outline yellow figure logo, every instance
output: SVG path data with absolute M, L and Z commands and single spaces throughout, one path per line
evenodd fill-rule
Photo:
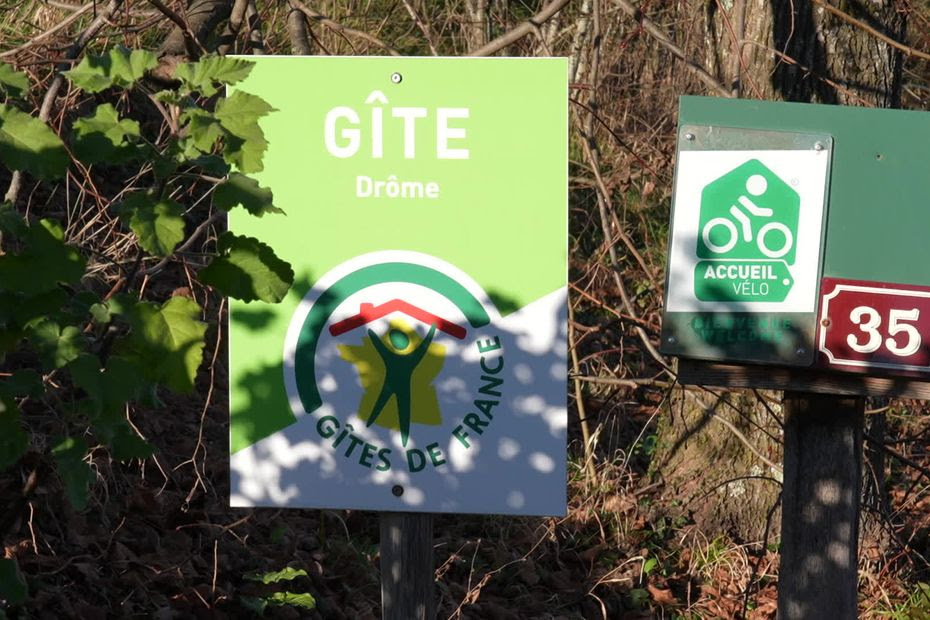
M 355 365 L 364 391 L 359 406 L 359 415 L 369 427 L 373 424 L 400 431 L 403 445 L 407 445 L 411 423 L 441 425 L 441 416 L 436 391 L 432 383 L 443 367 L 446 347 L 432 341 L 437 328 L 433 324 L 425 338 L 420 336 L 413 327 L 402 320 L 392 320 L 386 333 L 380 336 L 368 329 L 368 335 L 360 346 L 339 345 L 340 357 Z

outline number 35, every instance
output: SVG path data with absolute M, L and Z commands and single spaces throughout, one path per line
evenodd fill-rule
M 888 336 L 884 341 L 884 345 L 892 354 L 902 357 L 907 357 L 917 352 L 921 344 L 921 335 L 913 325 L 902 323 L 906 321 L 917 321 L 919 317 L 919 309 L 915 308 L 910 310 L 890 309 L 888 319 Z M 882 317 L 876 309 L 868 306 L 858 306 L 851 311 L 850 319 L 863 332 L 868 336 L 865 342 L 860 342 L 856 334 L 848 334 L 847 339 L 848 345 L 855 351 L 861 353 L 871 353 L 879 349 L 882 344 L 882 336 L 878 329 L 881 325 Z M 894 336 L 902 332 L 906 334 L 907 339 L 904 347 L 899 347 Z

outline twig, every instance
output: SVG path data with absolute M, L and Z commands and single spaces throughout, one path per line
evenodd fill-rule
M 195 34 L 188 23 L 183 17 L 166 5 L 160 0 L 147 0 L 152 5 L 179 28 L 183 33 L 187 42 L 188 49 L 188 53 L 194 56 L 198 52 L 202 54 L 206 54 L 207 50 L 198 40 Z
M 879 449 L 902 463 L 916 470 L 921 474 L 930 482 L 930 469 L 926 468 L 915 461 L 896 451 L 887 446 L 883 441 L 877 439 L 866 433 L 864 433 L 865 438 Z
M 573 323 L 574 323 L 574 312 L 570 299 L 568 305 L 569 322 L 568 331 L 570 352 L 574 377 L 574 386 L 576 407 L 582 432 L 585 467 L 589 483 L 593 483 L 596 475 L 593 460 L 593 446 L 584 403 L 581 382 L 578 378 L 580 374 L 577 350 L 575 343 Z
M 506 33 L 498 37 L 476 50 L 467 55 L 472 56 L 488 56 L 497 52 L 530 33 L 536 32 L 540 25 L 547 21 L 567 4 L 570 0 L 553 0 L 535 15 Z
M 68 48 L 65 54 L 66 61 L 57 66 L 55 75 L 43 99 L 39 113 L 39 119 L 44 122 L 48 121 L 54 101 L 64 82 L 64 77 L 61 72 L 70 68 L 70 61 L 76 59 L 86 46 L 98 33 L 122 4 L 122 0 L 111 0 L 108 4 L 77 38 L 73 44 Z M 22 171 L 15 171 L 12 175 L 11 181 L 5 196 L 4 200 L 11 203 L 15 203 L 22 185 Z
M 208 219 L 201 223 L 181 246 L 177 247 L 172 254 L 164 258 L 155 265 L 147 269 L 142 273 L 146 276 L 153 275 L 159 271 L 170 261 L 172 257 L 179 253 L 186 251 L 194 242 L 207 228 L 227 214 L 223 211 L 215 211 Z
M 834 7 L 824 0 L 812 0 L 817 4 L 821 6 L 835 16 L 858 28 L 863 30 L 872 36 L 899 50 L 907 56 L 911 56 L 925 60 L 930 60 L 930 54 L 918 50 L 896 40 L 881 32 L 864 22 Z
M 233 47 L 237 36 L 244 20 L 248 4 L 247 0 L 236 0 L 231 10 L 229 18 L 220 39 L 222 42 L 218 50 L 221 55 L 226 55 Z
M 265 44 L 261 24 L 261 19 L 255 4 L 255 0 L 249 0 L 246 12 L 246 18 L 249 29 L 249 39 L 252 55 L 265 55 Z
M 72 14 L 51 28 L 34 37 L 28 41 L 17 47 L 0 53 L 0 58 L 12 56 L 23 50 L 28 48 L 77 21 L 82 15 L 95 7 L 96 2 L 92 2 L 80 7 L 75 8 Z
M 683 62 L 701 81 L 717 94 L 723 97 L 732 98 L 732 93 L 719 80 L 712 75 L 702 66 L 685 55 L 684 51 L 673 42 L 668 35 L 653 22 L 644 16 L 638 8 L 625 0 L 612 0 L 620 9 L 639 22 L 643 30 L 654 38 L 664 47 Z
M 389 45 L 378 38 L 366 32 L 358 30 L 345 26 L 307 6 L 299 0 L 290 0 L 290 6 L 294 9 L 298 10 L 305 14 L 311 21 L 319 23 L 343 35 L 351 36 L 365 40 L 374 45 L 383 49 L 393 56 L 400 56 L 399 52 Z
M 597 384 L 610 385 L 632 388 L 653 387 L 666 389 L 678 385 L 674 382 L 664 381 L 663 380 L 639 378 L 635 379 L 624 379 L 612 377 L 591 376 L 583 375 L 576 375 L 571 378 L 579 381 Z M 700 391 L 702 388 L 691 386 L 679 386 L 683 389 L 696 391 Z
M 437 56 L 439 55 L 438 51 L 433 41 L 432 33 L 430 32 L 429 25 L 419 17 L 409 0 L 402 0 L 404 6 L 413 21 L 423 34 L 432 55 Z
M 609 222 L 607 214 L 607 206 L 610 200 L 609 195 L 600 173 L 600 162 L 590 144 L 588 136 L 582 136 L 582 145 L 586 156 L 589 160 L 599 189 L 598 196 L 598 207 L 605 241 L 610 238 L 609 229 Z M 612 268 L 612 274 L 627 313 L 633 317 L 638 318 L 636 311 L 633 307 L 620 275 L 620 269 L 615 248 L 610 244 L 608 251 Z M 650 340 L 648 335 L 639 324 L 633 326 L 648 353 L 674 378 L 675 374 L 667 360 L 658 351 Z

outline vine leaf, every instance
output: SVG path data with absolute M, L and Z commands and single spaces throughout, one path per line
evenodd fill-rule
M 275 109 L 260 97 L 236 90 L 232 95 L 219 101 L 216 107 L 215 116 L 225 132 L 224 159 L 244 173 L 257 172 L 263 169 L 262 158 L 268 144 L 257 120 Z
M 22 96 L 29 90 L 30 84 L 27 76 L 23 73 L 15 70 L 7 63 L 0 62 L 0 92 L 4 93 L 7 97 L 17 98 Z
M 252 237 L 240 236 L 227 232 L 220 237 L 217 246 L 218 254 L 207 267 L 200 270 L 198 277 L 202 282 L 215 288 L 225 295 L 248 302 L 258 300 L 277 304 L 287 293 L 294 279 L 294 273 L 290 264 L 277 257 L 271 247 Z
M 174 249 L 184 238 L 185 223 L 182 216 L 184 211 L 181 205 L 169 199 L 157 199 L 144 191 L 130 194 L 117 208 L 118 213 L 136 235 L 142 248 L 154 255 L 164 257 L 170 255 Z
M 74 384 L 84 390 L 91 401 L 94 417 L 118 420 L 122 419 L 123 407 L 144 384 L 140 376 L 140 368 L 131 361 L 119 356 L 111 356 L 107 362 L 106 370 L 101 369 L 99 360 L 95 355 L 84 353 L 75 358 L 70 364 L 69 368 Z
M 180 119 L 183 124 L 182 137 L 180 141 L 180 146 L 185 157 L 192 159 L 204 154 L 208 154 L 212 152 L 217 140 L 223 133 L 220 125 L 213 115 L 202 109 L 193 107 L 186 110 L 181 114 Z
M 244 577 L 248 580 L 259 582 L 266 585 L 277 583 L 281 581 L 289 581 L 302 576 L 308 576 L 308 573 L 303 569 L 296 569 L 292 567 L 286 567 L 278 571 L 274 571 L 265 573 L 257 572 L 248 574 Z
M 63 243 L 64 231 L 58 223 L 51 220 L 43 219 L 27 228 L 21 237 L 26 248 L 19 254 L 8 253 L 0 256 L 0 290 L 34 294 L 54 289 L 60 284 L 76 284 L 84 274 L 86 263 L 77 249 Z
M 154 381 L 163 383 L 175 392 L 192 392 L 198 368 L 202 362 L 206 324 L 198 320 L 201 310 L 196 302 L 186 297 L 178 296 L 170 299 L 161 306 L 148 302 L 134 304 L 128 316 L 132 331 L 129 337 L 129 344 L 134 354 L 134 362 Z
M 28 593 L 27 586 L 20 573 L 18 567 L 16 560 L 11 558 L 0 558 L 0 599 L 4 599 L 8 605 L 17 605 L 24 602 Z
M 56 462 L 58 472 L 64 486 L 66 496 L 77 511 L 83 510 L 86 506 L 88 498 L 88 488 L 93 479 L 93 472 L 84 459 L 87 452 L 87 445 L 84 439 L 69 437 L 62 440 L 53 447 L 51 452 Z
M 147 50 L 135 49 L 131 51 L 121 46 L 117 46 L 100 55 L 86 55 L 76 67 L 62 73 L 78 87 L 89 93 L 95 93 L 105 90 L 113 85 L 129 89 L 148 71 L 156 67 L 158 63 L 156 54 Z
M 134 398 L 147 383 L 141 376 L 141 369 L 130 360 L 117 356 L 111 356 L 107 362 L 106 370 L 102 370 L 98 358 L 90 354 L 82 354 L 68 366 L 75 385 L 83 389 L 89 398 L 95 434 L 109 446 L 112 456 L 121 462 L 136 458 L 146 458 L 152 455 L 153 447 L 136 433 L 129 425 L 124 416 L 124 404 Z
M 140 138 L 140 127 L 137 121 L 130 119 L 120 119 L 117 111 L 111 103 L 98 105 L 93 114 L 77 119 L 73 126 L 73 147 L 75 155 L 83 162 L 89 164 L 104 162 L 122 162 L 143 154 L 142 150 L 135 145 L 131 138 Z
M 253 67 L 253 63 L 247 60 L 214 55 L 202 57 L 198 62 L 179 64 L 175 71 L 175 78 L 181 81 L 186 89 L 199 92 L 208 97 L 217 93 L 219 89 L 216 84 L 232 85 L 247 77 Z
M 37 351 L 44 367 L 50 370 L 60 368 L 78 357 L 84 345 L 84 340 L 79 328 L 69 325 L 61 327 L 54 321 L 44 318 L 29 329 L 29 337 Z
M 242 205 L 250 214 L 260 217 L 266 213 L 285 213 L 273 205 L 273 195 L 270 189 L 261 187 L 257 181 L 239 173 L 232 173 L 227 180 L 219 184 L 214 191 L 214 206 L 227 211 L 238 205 Z
M 10 169 L 27 171 L 41 179 L 52 179 L 62 177 L 66 172 L 70 161 L 62 141 L 51 129 L 48 125 L 39 119 L 10 106 L 0 104 L 0 161 Z
M 21 425 L 19 411 L 13 399 L 0 394 L 0 472 L 16 463 L 26 451 L 28 444 L 28 438 Z

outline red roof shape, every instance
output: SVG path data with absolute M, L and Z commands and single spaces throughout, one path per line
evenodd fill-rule
M 399 311 L 423 323 L 433 325 L 438 329 L 460 340 L 464 339 L 467 329 L 404 301 L 399 299 L 395 299 L 376 306 L 369 303 L 361 303 L 359 313 L 331 325 L 328 330 L 332 336 L 338 336 L 383 317 L 395 311 Z

